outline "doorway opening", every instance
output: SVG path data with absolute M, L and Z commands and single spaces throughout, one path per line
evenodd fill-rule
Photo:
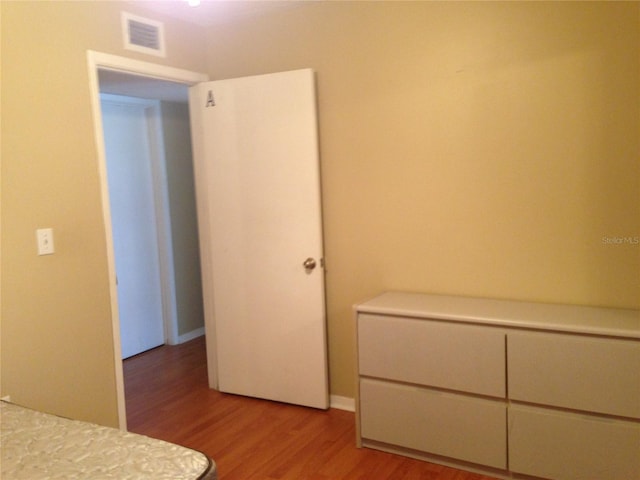
M 168 320 L 163 323 L 163 343 L 181 343 L 204 333 L 203 323 L 193 329 L 192 319 L 182 324 L 181 318 L 203 317 L 199 267 L 198 239 L 193 182 L 193 162 L 190 149 L 189 120 L 186 93 L 188 86 L 207 80 L 208 75 L 100 53 L 88 51 L 88 62 L 100 175 L 110 281 L 110 292 L 114 341 L 115 371 L 119 424 L 121 429 L 126 429 L 126 410 L 122 361 L 123 353 L 121 333 L 121 311 L 119 299 L 117 254 L 114 239 L 115 216 L 112 208 L 107 153 L 101 104 L 101 94 L 119 95 L 119 102 L 145 102 L 146 128 L 151 140 L 155 173 L 151 171 L 154 207 L 154 214 L 158 252 L 162 302 L 162 316 Z M 189 149 L 185 148 L 185 134 L 189 144 Z M 196 274 L 199 280 L 194 285 L 193 279 Z

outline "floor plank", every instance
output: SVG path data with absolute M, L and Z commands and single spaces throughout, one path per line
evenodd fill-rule
M 204 336 L 178 346 L 163 346 L 124 361 L 124 371 L 128 428 L 134 432 L 165 440 L 202 451 L 215 460 L 221 480 L 284 480 L 297 479 L 320 480 L 350 479 L 397 480 L 493 480 L 489 477 L 369 449 L 358 449 L 355 445 L 355 422 L 353 413 L 335 409 L 325 411 L 215 392 L 207 387 L 206 355 Z

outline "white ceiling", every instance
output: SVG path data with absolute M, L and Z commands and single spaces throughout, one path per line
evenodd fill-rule
M 121 72 L 106 70 L 99 70 L 98 74 L 99 78 L 100 92 L 128 96 L 177 102 L 188 102 L 188 87 L 183 84 L 160 80 Z

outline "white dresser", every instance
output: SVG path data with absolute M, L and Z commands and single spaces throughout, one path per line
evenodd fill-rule
M 390 292 L 355 306 L 358 348 L 357 445 L 388 451 L 505 478 L 524 476 L 563 480 L 640 480 L 640 311 Z

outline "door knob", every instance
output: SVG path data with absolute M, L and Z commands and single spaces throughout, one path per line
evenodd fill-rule
M 309 257 L 303 263 L 303 267 L 308 271 L 315 269 L 316 265 L 316 261 L 313 258 Z

